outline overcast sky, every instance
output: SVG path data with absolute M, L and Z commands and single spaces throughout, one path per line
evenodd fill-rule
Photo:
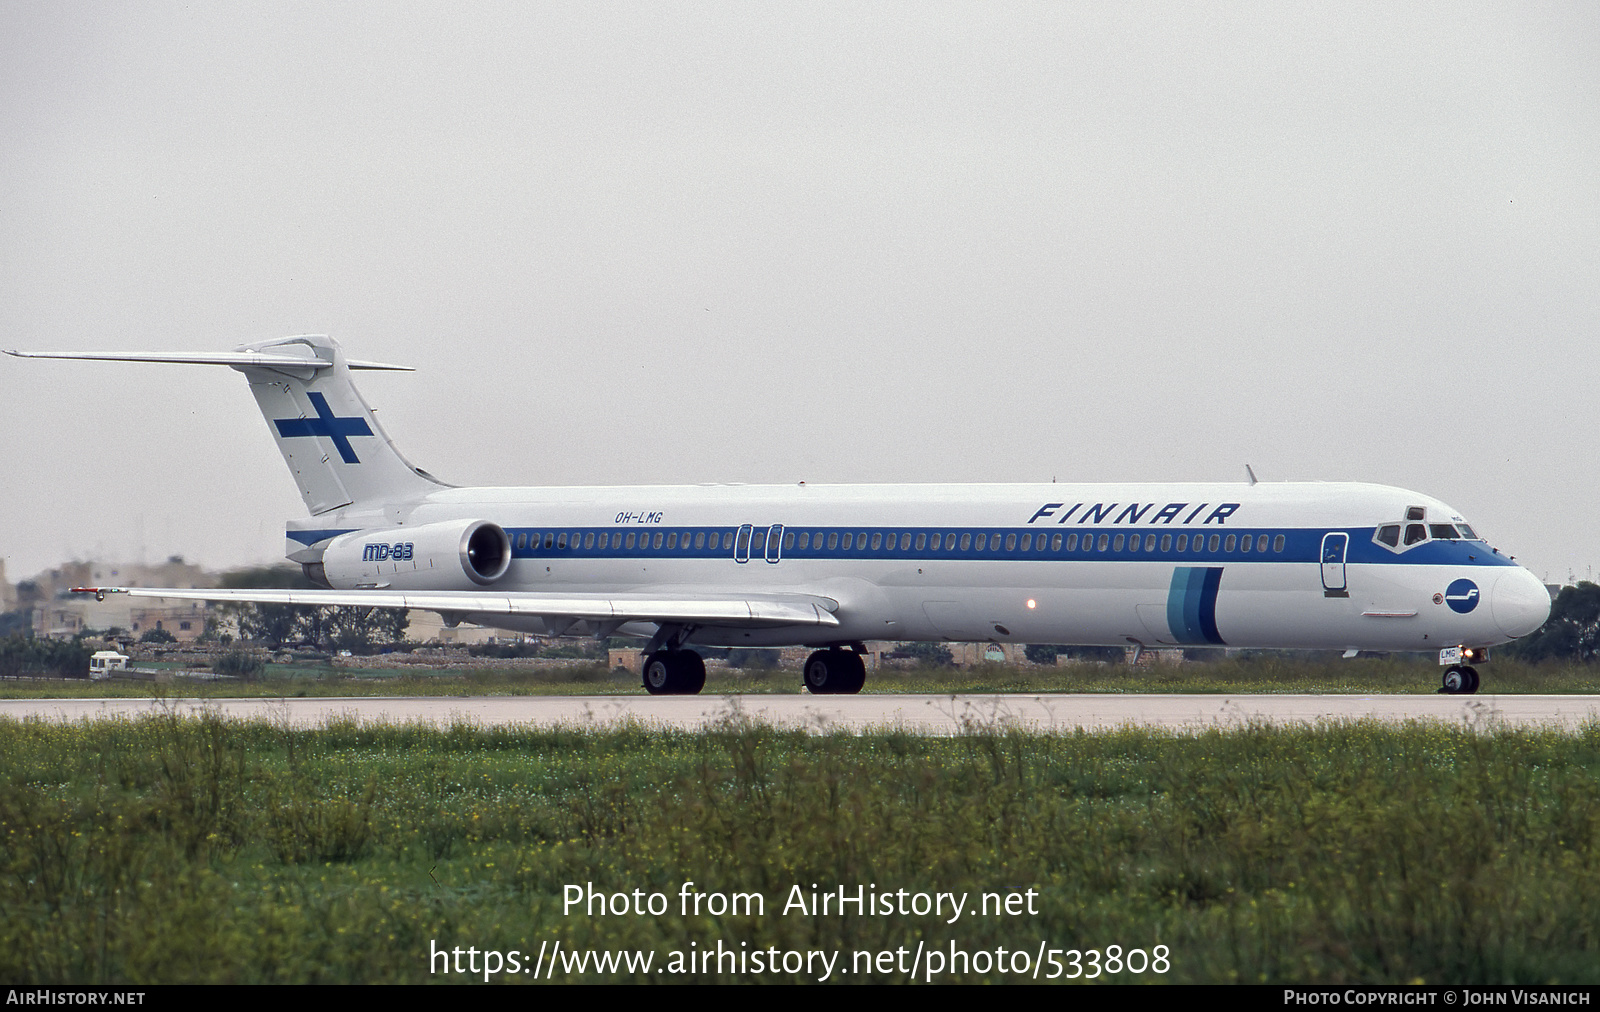
M 353 357 L 405 363 L 420 371 L 359 378 L 393 438 L 416 463 L 457 484 L 1221 480 L 1365 480 L 1413 488 L 1450 502 L 1503 549 L 1552 582 L 1600 563 L 1595 507 L 1600 436 L 1600 16 L 1593 4 L 1418 5 L 1158 4 L 370 4 L 62 4 L 0 4 L 0 347 L 46 350 L 215 350 L 295 333 L 332 333 Z M 0 361 L 0 549 L 11 582 L 71 557 L 155 561 L 176 553 L 214 568 L 281 558 L 283 521 L 304 509 L 241 376 L 220 368 L 20 361 Z

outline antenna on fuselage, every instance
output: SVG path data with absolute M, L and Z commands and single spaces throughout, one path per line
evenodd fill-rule
M 1248 479 L 1248 484 L 1252 486 L 1258 484 L 1258 480 L 1248 462 L 1245 466 Z

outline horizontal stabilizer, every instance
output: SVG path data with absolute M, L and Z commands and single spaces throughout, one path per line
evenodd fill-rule
M 301 335 L 243 346 L 228 352 L 6 352 L 18 358 L 228 366 L 244 376 L 310 514 L 320 516 L 351 505 L 367 510 L 417 501 L 448 485 L 411 464 L 395 446 L 351 381 L 351 370 L 412 371 L 406 366 L 347 360 L 338 344 L 326 335 Z
M 192 364 L 223 365 L 238 368 L 267 368 L 324 369 L 333 367 L 333 361 L 291 354 L 252 352 L 188 353 L 140 352 L 63 352 L 51 353 L 8 350 L 5 354 L 25 358 L 136 362 L 170 364 Z M 346 363 L 351 370 L 397 371 L 414 371 L 412 367 L 347 359 Z
M 706 625 L 835 626 L 841 624 L 832 612 L 838 605 L 830 599 L 803 595 L 748 595 L 724 598 L 691 596 L 517 593 L 503 594 L 471 592 L 433 591 L 399 593 L 380 590 L 219 590 L 139 588 L 73 588 L 74 593 L 102 595 L 115 594 L 164 599 L 308 606 L 345 606 L 416 609 L 441 613 L 466 613 L 480 615 L 511 615 L 607 621 L 672 622 Z

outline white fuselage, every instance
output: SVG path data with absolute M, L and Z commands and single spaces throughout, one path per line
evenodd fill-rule
M 924 640 L 1404 650 L 1493 645 L 1538 629 L 1548 613 L 1549 596 L 1537 579 L 1469 531 L 1391 546 L 1378 540 L 1385 525 L 1430 527 L 1436 535 L 1463 519 L 1436 499 L 1398 488 L 1359 484 L 1051 484 L 1030 485 L 722 486 L 443 489 L 379 515 L 341 511 L 290 524 L 290 558 L 310 562 L 331 537 L 357 530 L 377 542 L 404 543 L 406 528 L 469 518 L 501 525 L 511 540 L 513 561 L 492 589 L 509 593 L 648 593 L 711 597 L 733 593 L 806 596 L 834 603 L 837 627 L 700 626 L 687 642 L 719 645 L 775 646 L 877 640 Z M 339 585 L 457 590 L 459 577 L 404 559 L 375 559 Z M 539 632 L 551 629 L 536 616 L 482 615 L 483 624 Z

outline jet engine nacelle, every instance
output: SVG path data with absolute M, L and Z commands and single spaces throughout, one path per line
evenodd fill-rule
M 399 527 L 351 532 L 330 540 L 322 556 L 321 569 L 326 584 L 336 589 L 379 588 L 426 590 L 473 590 L 492 584 L 508 571 L 512 554 L 511 539 L 498 524 L 482 520 L 442 521 L 415 527 Z

